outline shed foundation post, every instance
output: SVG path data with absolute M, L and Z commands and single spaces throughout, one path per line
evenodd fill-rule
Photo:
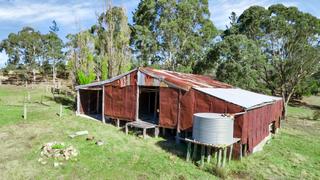
M 229 151 L 230 149 L 229 156 L 228 162 L 230 162 L 232 158 L 233 144 L 231 144 L 230 148 Z
M 80 115 L 80 92 L 78 91 L 80 91 L 78 88 L 77 93 L 77 108 L 76 115 Z
M 194 144 L 194 148 L 192 156 L 193 161 L 195 161 L 197 156 L 197 144 Z
M 102 122 L 105 123 L 106 123 L 105 118 L 105 87 L 103 84 L 102 91 Z
M 200 166 L 202 169 L 204 165 L 205 151 L 205 146 L 203 145 L 201 145 L 201 161 Z
M 224 167 L 226 163 L 227 153 L 227 147 L 224 147 L 223 150 L 223 154 L 222 167 Z
M 188 142 L 187 149 L 186 161 L 188 162 L 190 160 L 191 152 L 191 142 Z
M 211 149 L 213 149 L 209 146 L 208 148 L 207 146 L 207 163 L 210 163 L 211 159 Z

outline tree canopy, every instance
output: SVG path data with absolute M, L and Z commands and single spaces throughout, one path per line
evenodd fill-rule
M 136 55 L 138 63 L 138 65 L 148 66 L 149 65 L 159 66 L 163 68 L 171 70 L 191 72 L 195 62 L 204 58 L 209 46 L 213 42 L 213 38 L 217 35 L 217 30 L 210 19 L 210 14 L 207 0 L 186 0 L 182 1 L 168 0 L 162 0 L 158 1 L 152 0 L 144 0 L 139 3 L 138 7 L 133 16 L 133 21 L 131 39 L 131 44 Z

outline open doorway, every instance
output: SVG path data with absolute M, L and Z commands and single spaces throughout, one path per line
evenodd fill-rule
M 94 117 L 98 115 L 101 115 L 102 111 L 102 90 L 98 89 L 90 89 L 88 90 L 80 90 L 80 111 L 81 113 L 89 116 Z
M 142 87 L 140 87 L 139 102 L 139 118 L 140 120 L 155 124 L 158 124 L 159 122 L 159 89 L 158 87 L 144 86 Z

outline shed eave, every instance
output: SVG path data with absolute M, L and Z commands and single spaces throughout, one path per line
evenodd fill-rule
M 82 89 L 86 89 L 93 86 L 103 86 L 101 85 L 106 84 L 112 82 L 121 78 L 137 70 L 139 68 L 136 68 L 132 70 L 125 73 L 119 75 L 107 80 L 96 82 L 88 84 L 83 85 L 79 85 L 74 88 L 77 90 Z

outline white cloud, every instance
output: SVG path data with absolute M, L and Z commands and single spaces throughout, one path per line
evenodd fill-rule
M 280 3 L 281 3 L 287 6 L 297 6 L 297 4 L 293 2 L 287 2 L 283 1 L 279 2 L 264 0 L 244 0 L 240 1 L 232 0 L 214 0 L 209 1 L 209 7 L 211 14 L 211 19 L 214 23 L 219 29 L 225 29 L 227 24 L 228 26 L 230 21 L 229 18 L 231 12 L 235 12 L 238 16 L 242 14 L 243 11 L 251 6 L 256 5 L 267 7 L 273 4 Z
M 0 6 L 0 21 L 12 21 L 19 22 L 25 24 L 33 24 L 38 23 L 44 21 L 50 21 L 55 20 L 62 24 L 67 25 L 71 23 L 75 23 L 76 21 L 80 20 L 84 21 L 95 17 L 95 13 L 97 10 L 97 6 L 93 7 L 94 3 L 90 2 L 82 2 L 75 4 L 68 3 L 40 2 L 13 1 L 15 2 L 10 3 Z

